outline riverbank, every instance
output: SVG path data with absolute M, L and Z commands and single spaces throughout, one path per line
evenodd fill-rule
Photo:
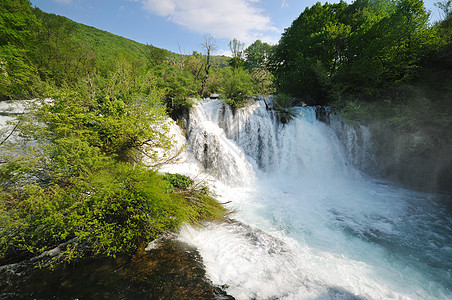
M 233 299 L 224 292 L 220 287 L 214 286 L 210 280 L 206 278 L 203 262 L 198 252 L 195 248 L 184 243 L 173 239 L 163 239 L 153 245 L 152 249 L 138 253 L 132 256 L 120 255 L 115 258 L 111 257 L 91 257 L 75 261 L 68 265 L 58 265 L 53 271 L 38 268 L 30 261 L 0 267 L 0 299 Z

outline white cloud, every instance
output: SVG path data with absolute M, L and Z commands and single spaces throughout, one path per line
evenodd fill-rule
M 249 45 L 257 39 L 264 39 L 265 36 L 275 36 L 276 40 L 280 33 L 272 24 L 271 19 L 263 10 L 254 5 L 260 0 L 152 0 L 141 0 L 144 8 L 148 11 L 163 17 L 190 30 L 204 34 L 208 33 L 217 38 L 231 39 L 236 38 Z
M 219 56 L 223 56 L 232 57 L 232 53 L 231 50 L 227 49 L 229 50 L 220 49 L 216 51 L 215 54 Z

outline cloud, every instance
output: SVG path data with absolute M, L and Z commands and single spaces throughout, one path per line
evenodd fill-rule
M 64 4 L 71 4 L 72 2 L 72 0 L 54 0 L 54 2 Z
M 219 56 L 223 56 L 232 57 L 232 53 L 231 50 L 227 49 L 229 50 L 220 49 L 216 51 L 215 54 Z
M 263 39 L 267 36 L 279 36 L 280 32 L 272 25 L 271 18 L 261 9 L 255 5 L 259 0 L 167 0 L 141 0 L 144 8 L 148 11 L 163 17 L 167 17 L 168 20 L 184 27 L 192 31 L 204 34 L 210 34 L 216 38 L 220 38 L 231 39 L 235 38 L 249 45 L 257 39 Z

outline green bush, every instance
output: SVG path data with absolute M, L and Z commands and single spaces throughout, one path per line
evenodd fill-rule
M 186 190 L 190 188 L 193 185 L 194 181 L 190 178 L 186 176 L 180 174 L 176 174 L 166 173 L 163 178 L 167 181 L 175 188 Z
M 220 92 L 222 93 L 228 104 L 235 108 L 243 107 L 250 99 L 252 95 L 256 94 L 256 87 L 252 80 L 251 74 L 247 71 L 242 68 L 235 68 L 227 67 L 219 71 L 220 77 L 221 75 Z
M 34 184 L 29 184 L 9 191 L 0 189 L 0 194 L 4 200 L 0 205 L 0 263 L 10 261 L 17 257 L 24 257 L 36 255 L 75 238 L 79 247 L 68 247 L 63 257 L 68 259 L 89 253 L 112 256 L 121 253 L 133 252 L 165 232 L 176 230 L 184 222 L 196 223 L 205 219 L 217 219 L 223 217 L 227 211 L 204 189 L 182 192 L 191 186 L 193 182 L 190 178 L 177 174 L 172 174 L 165 176 L 159 175 L 155 171 L 133 166 L 126 163 L 103 164 L 103 168 L 87 176 L 79 177 L 77 182 L 67 186 L 50 185 L 45 187 Z M 168 191 L 168 181 L 179 188 L 179 192 Z

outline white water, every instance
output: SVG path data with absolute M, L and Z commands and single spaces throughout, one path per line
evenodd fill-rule
M 210 224 L 203 228 L 184 227 L 178 238 L 197 247 L 203 258 L 207 274 L 214 284 L 226 287 L 226 291 L 237 299 L 452 299 L 452 218 L 440 201 L 440 196 L 413 192 L 367 178 L 351 167 L 349 151 L 344 151 L 332 130 L 326 125 L 315 120 L 313 108 L 299 108 L 297 117 L 286 126 L 279 125 L 274 116 L 260 103 L 233 113 L 218 100 L 205 101 L 191 112 L 188 130 L 187 160 L 193 162 L 175 166 L 167 166 L 166 171 L 172 170 L 201 178 L 198 171 L 203 167 L 213 180 L 214 189 L 222 203 L 230 201 L 228 207 L 236 211 L 231 217 L 231 222 L 224 224 Z

